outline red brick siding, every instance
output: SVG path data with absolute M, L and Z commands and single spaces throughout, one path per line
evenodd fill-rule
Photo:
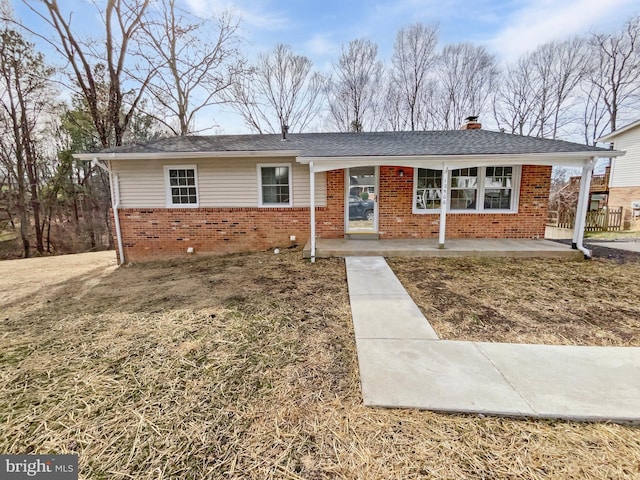
M 635 186 L 631 187 L 613 187 L 609 189 L 608 206 L 614 208 L 623 207 L 623 223 L 624 228 L 629 228 L 631 221 L 633 212 L 632 207 L 632 202 L 636 201 L 640 201 L 640 186 Z
M 524 165 L 522 170 L 518 214 L 468 214 L 454 213 L 447 215 L 446 232 L 447 238 L 531 238 L 544 236 L 551 175 L 551 167 Z M 402 167 L 404 174 L 401 178 L 398 174 L 399 167 L 380 167 L 379 215 L 379 228 L 380 238 L 437 238 L 439 229 L 439 213 L 429 214 L 412 214 L 413 190 L 413 168 Z
M 296 235 L 296 244 L 304 243 L 309 235 L 309 208 L 222 208 L 164 209 L 124 209 L 119 211 L 126 261 L 133 262 L 155 258 L 185 255 L 188 247 L 193 247 L 195 251 L 220 254 L 235 252 L 263 250 L 273 247 L 287 247 L 291 244 L 290 235 Z
M 233 252 L 252 251 L 291 245 L 289 235 L 296 235 L 296 244 L 303 245 L 309 238 L 309 208 L 248 208 L 140 209 L 120 209 L 120 222 L 124 243 L 126 262 L 133 262 L 186 255 L 187 247 L 193 247 L 196 252 L 221 254 Z M 451 214 L 447 216 L 447 238 L 530 238 L 544 235 L 551 167 L 523 166 L 518 214 Z M 439 214 L 412 215 L 413 170 L 404 166 L 404 177 L 398 177 L 398 167 L 381 167 L 379 203 L 380 210 L 379 227 L 381 238 L 432 238 L 438 236 Z M 344 170 L 327 171 L 327 206 L 316 208 L 316 235 L 321 238 L 341 238 L 344 234 L 344 199 L 345 195 Z

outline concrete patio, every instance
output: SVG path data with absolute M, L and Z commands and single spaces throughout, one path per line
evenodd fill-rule
M 540 418 L 554 418 L 585 421 L 607 421 L 640 424 L 640 347 L 601 347 L 506 344 L 440 340 L 382 257 L 350 257 L 346 260 L 348 283 L 364 403 L 369 406 L 415 408 L 439 411 Z
M 444 250 L 438 247 L 438 239 L 393 239 L 371 240 L 343 239 L 317 239 L 316 244 L 316 258 L 363 256 L 402 257 L 445 257 L 468 256 L 497 257 L 518 257 L 537 258 L 546 257 L 576 259 L 584 257 L 582 253 L 566 245 L 547 240 L 521 239 L 447 239 Z M 310 242 L 304 248 L 303 254 L 305 258 L 310 258 Z

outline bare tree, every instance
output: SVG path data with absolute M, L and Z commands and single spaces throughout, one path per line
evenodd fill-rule
M 383 63 L 377 59 L 378 46 L 374 43 L 364 39 L 357 39 L 350 42 L 345 49 L 343 45 L 341 56 L 333 68 L 337 78 L 329 86 L 329 112 L 335 126 L 341 131 L 372 131 L 377 130 L 382 120 L 383 86 Z
M 582 111 L 582 128 L 585 144 L 590 145 L 596 145 L 597 139 L 606 134 L 610 123 L 610 118 L 608 110 L 603 100 L 604 92 L 594 83 L 587 79 L 580 87 L 583 94 L 584 107 Z
M 562 42 L 550 42 L 542 45 L 533 52 L 522 56 L 515 65 L 508 67 L 496 92 L 494 104 L 494 116 L 500 127 L 522 135 L 533 135 L 543 138 L 556 138 L 560 129 L 574 120 L 571 101 L 576 95 L 577 88 L 584 77 L 586 70 L 587 57 L 583 41 L 578 37 Z
M 391 131 L 402 131 L 406 126 L 405 112 L 403 108 L 403 99 L 400 92 L 392 82 L 389 82 L 386 89 L 386 93 L 384 99 L 383 112 L 385 128 Z
M 552 121 L 551 138 L 556 138 L 560 129 L 568 123 L 575 119 L 564 114 L 570 111 L 571 101 L 576 95 L 576 91 L 587 73 L 588 54 L 584 40 L 578 36 L 556 45 L 552 73 L 554 87 L 552 91 Z
M 425 123 L 424 118 L 427 114 L 425 104 L 430 70 L 435 63 L 437 56 L 435 50 L 438 39 L 438 29 L 437 25 L 426 26 L 420 22 L 399 30 L 396 37 L 392 59 L 392 67 L 391 76 L 393 88 L 398 92 L 399 108 L 403 113 L 405 125 L 412 131 L 418 129 L 420 125 Z
M 494 117 L 499 128 L 508 131 L 513 134 L 526 135 L 531 135 L 535 127 L 534 87 L 532 77 L 532 70 L 528 61 L 529 57 L 525 56 L 519 59 L 515 64 L 508 67 L 501 77 L 493 99 Z
M 244 78 L 233 86 L 229 99 L 233 108 L 242 116 L 247 126 L 258 133 L 279 133 L 285 125 L 291 132 L 301 132 L 308 128 L 315 119 L 323 107 L 325 85 L 326 81 L 322 75 L 312 71 L 313 64 L 307 57 L 295 54 L 290 46 L 279 43 L 271 53 L 260 55 L 257 63 Z
M 468 42 L 445 46 L 439 58 L 438 63 L 439 99 L 437 111 L 439 127 L 445 129 L 454 129 L 459 127 L 466 116 L 471 115 L 482 115 L 485 111 L 498 74 L 498 69 L 495 57 L 489 53 L 484 47 L 474 46 Z
M 9 175 L 10 183 L 15 184 L 16 199 L 24 257 L 30 256 L 30 246 L 31 214 L 33 218 L 38 253 L 44 253 L 41 217 L 40 186 L 40 176 L 36 129 L 40 118 L 50 104 L 52 94 L 49 83 L 54 71 L 45 64 L 43 55 L 36 52 L 33 45 L 25 41 L 20 34 L 12 30 L 6 29 L 0 32 L 0 116 L 5 126 L 0 144 L 0 159 Z
M 224 13 L 215 20 L 200 19 L 177 8 L 175 0 L 160 0 L 156 14 L 158 20 L 150 21 L 142 25 L 151 51 L 149 63 L 157 66 L 157 73 L 148 86 L 149 93 L 160 109 L 160 114 L 155 117 L 177 135 L 186 135 L 195 132 L 195 117 L 203 108 L 223 102 L 223 92 L 233 86 L 244 69 L 244 63 L 239 49 L 238 22 L 228 13 Z M 146 79 L 140 79 L 142 84 Z
M 67 61 L 71 70 L 71 76 L 78 90 L 82 94 L 103 147 L 115 146 L 121 145 L 128 125 L 146 91 L 149 81 L 156 72 L 150 68 L 143 78 L 136 80 L 139 75 L 132 76 L 128 69 L 131 65 L 129 59 L 138 48 L 139 36 L 142 30 L 150 0 L 108 0 L 103 10 L 98 9 L 104 28 L 100 38 L 94 40 L 82 38 L 72 26 L 72 14 L 62 12 L 57 0 L 22 0 L 53 32 L 42 33 L 24 25 L 21 26 L 47 43 Z M 96 76 L 96 70 L 102 64 L 106 70 L 106 92 L 100 91 L 102 84 Z
M 626 22 L 621 31 L 613 34 L 593 33 L 589 39 L 589 44 L 591 48 L 591 56 L 594 60 L 589 73 L 589 81 L 591 85 L 585 90 L 589 91 L 586 114 L 589 119 L 585 124 L 585 138 L 592 139 L 597 138 L 608 131 L 612 132 L 617 128 L 620 111 L 624 108 L 629 108 L 637 104 L 640 99 L 640 15 L 631 18 Z M 605 123 L 597 120 L 603 108 L 594 108 L 593 102 L 601 102 L 607 112 L 607 118 Z M 598 132 L 587 132 L 597 124 L 599 128 Z

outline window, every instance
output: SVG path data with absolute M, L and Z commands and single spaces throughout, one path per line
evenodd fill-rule
M 416 208 L 429 210 L 430 209 L 439 209 L 441 200 L 442 170 L 418 169 L 416 182 L 417 186 L 416 203 Z
M 468 168 L 452 170 L 451 173 L 450 201 L 449 208 L 452 210 L 475 210 L 477 206 L 476 202 L 478 185 L 478 167 Z
M 491 210 L 496 209 L 503 210 L 507 210 L 511 208 L 512 187 L 513 173 L 513 167 L 486 167 L 486 173 L 484 181 L 484 210 Z
M 490 166 L 455 169 L 450 171 L 449 178 L 449 200 L 448 211 L 453 212 L 517 212 L 518 195 L 520 166 Z M 415 169 L 414 184 L 414 206 L 413 213 L 432 213 L 440 210 L 441 202 L 442 170 L 420 169 Z
M 172 207 L 198 207 L 197 178 L 196 166 L 165 166 L 165 174 L 167 186 L 167 206 Z
M 291 183 L 291 170 L 290 165 L 258 165 L 259 188 L 260 202 L 260 206 L 292 206 L 290 189 Z

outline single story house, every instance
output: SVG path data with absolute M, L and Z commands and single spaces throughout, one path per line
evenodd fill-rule
M 78 154 L 77 159 L 90 160 L 110 172 L 114 223 L 120 263 L 185 255 L 189 252 L 220 253 L 247 251 L 311 243 L 311 258 L 315 258 L 315 243 L 317 238 L 437 238 L 444 249 L 446 238 L 540 238 L 544 237 L 552 165 L 579 166 L 590 176 L 597 157 L 621 154 L 610 150 L 563 141 L 527 137 L 479 129 L 479 124 L 470 120 L 465 129 L 449 131 L 351 133 L 312 133 L 281 135 L 244 135 L 192 136 L 160 139 L 147 144 L 121 147 L 92 154 Z M 368 187 L 369 199 L 351 195 L 352 178 Z M 574 247 L 582 248 L 582 237 L 575 236 Z M 351 202 L 366 202 L 357 209 L 349 207 Z
M 627 224 L 632 216 L 640 217 L 640 119 L 602 137 L 597 141 L 610 144 L 617 150 L 627 151 L 624 157 L 612 157 L 609 174 L 608 207 L 623 207 L 624 220 Z

